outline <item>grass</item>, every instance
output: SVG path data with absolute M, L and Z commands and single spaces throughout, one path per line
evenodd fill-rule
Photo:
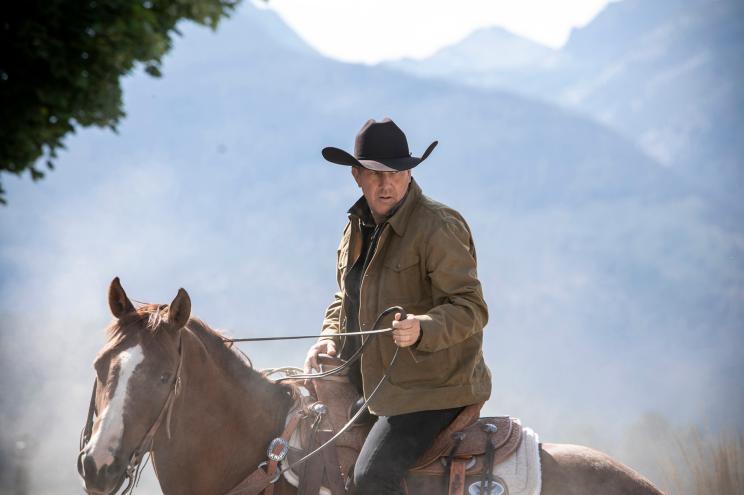
M 669 495 L 744 495 L 744 434 L 723 436 L 719 435 L 717 439 L 705 438 L 699 430 L 694 430 L 683 439 L 678 438 L 676 442 L 679 452 L 672 456 L 676 461 L 670 461 L 666 470 L 667 484 L 670 488 Z

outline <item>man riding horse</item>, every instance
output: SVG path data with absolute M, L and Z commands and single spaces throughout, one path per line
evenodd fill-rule
M 388 306 L 401 305 L 408 313 L 406 320 L 396 313 L 392 335 L 380 336 L 369 344 L 352 378 L 366 398 L 381 379 L 397 346 L 403 349 L 387 382 L 369 404 L 369 409 L 376 419 L 360 453 L 354 469 L 354 494 L 403 493 L 401 483 L 407 471 L 465 406 L 485 402 L 491 393 L 491 377 L 482 355 L 482 332 L 489 316 L 477 275 L 475 246 L 468 225 L 458 212 L 425 196 L 411 174 L 411 169 L 426 159 L 438 142 L 433 142 L 420 158 L 411 155 L 405 135 L 390 118 L 379 121 L 368 120 L 356 136 L 354 155 L 333 147 L 323 148 L 322 155 L 330 162 L 351 167 L 352 174 L 363 195 L 348 211 L 349 218 L 338 249 L 337 276 L 339 290 L 326 310 L 321 339 L 309 349 L 305 363 L 306 371 L 318 369 L 318 355 L 323 354 L 347 358 L 362 344 L 358 336 L 343 336 L 347 332 L 369 330 L 377 315 Z

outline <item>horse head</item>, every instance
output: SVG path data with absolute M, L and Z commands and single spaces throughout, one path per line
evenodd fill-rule
M 76 466 L 87 492 L 93 494 L 110 494 L 119 489 L 127 475 L 131 476 L 142 455 L 149 450 L 159 427 L 168 415 L 179 380 L 180 358 L 180 330 L 189 322 L 191 307 L 190 297 L 182 288 L 170 305 L 145 304 L 136 308 L 128 298 L 117 277 L 111 282 L 108 296 L 110 309 L 115 319 L 107 330 L 108 340 L 97 356 L 94 363 L 96 377 L 89 416 Z

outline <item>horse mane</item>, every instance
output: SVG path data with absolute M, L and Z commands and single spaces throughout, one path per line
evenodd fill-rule
M 229 370 L 242 383 L 254 393 L 261 391 L 275 399 L 287 404 L 287 410 L 299 393 L 295 386 L 287 384 L 277 384 L 255 369 L 247 356 L 223 336 L 222 332 L 211 328 L 207 323 L 192 315 L 185 328 L 193 333 Z M 106 329 L 107 341 L 99 353 L 99 357 L 111 352 L 119 346 L 143 333 L 148 333 L 154 335 L 171 328 L 168 323 L 168 305 L 164 305 L 145 303 L 139 303 L 133 312 L 123 315 Z
M 99 358 L 111 352 L 125 342 L 145 331 L 155 334 L 159 332 L 162 328 L 166 326 L 168 305 L 162 305 L 146 303 L 139 303 L 134 312 L 126 313 L 109 325 L 106 330 L 106 336 L 107 340 L 104 346 L 99 352 L 97 358 Z

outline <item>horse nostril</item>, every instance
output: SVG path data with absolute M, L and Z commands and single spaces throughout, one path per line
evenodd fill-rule
M 96 466 L 94 461 L 92 457 L 88 455 L 82 454 L 79 459 L 78 464 L 78 470 L 83 478 L 88 478 L 95 475 L 96 471 Z

